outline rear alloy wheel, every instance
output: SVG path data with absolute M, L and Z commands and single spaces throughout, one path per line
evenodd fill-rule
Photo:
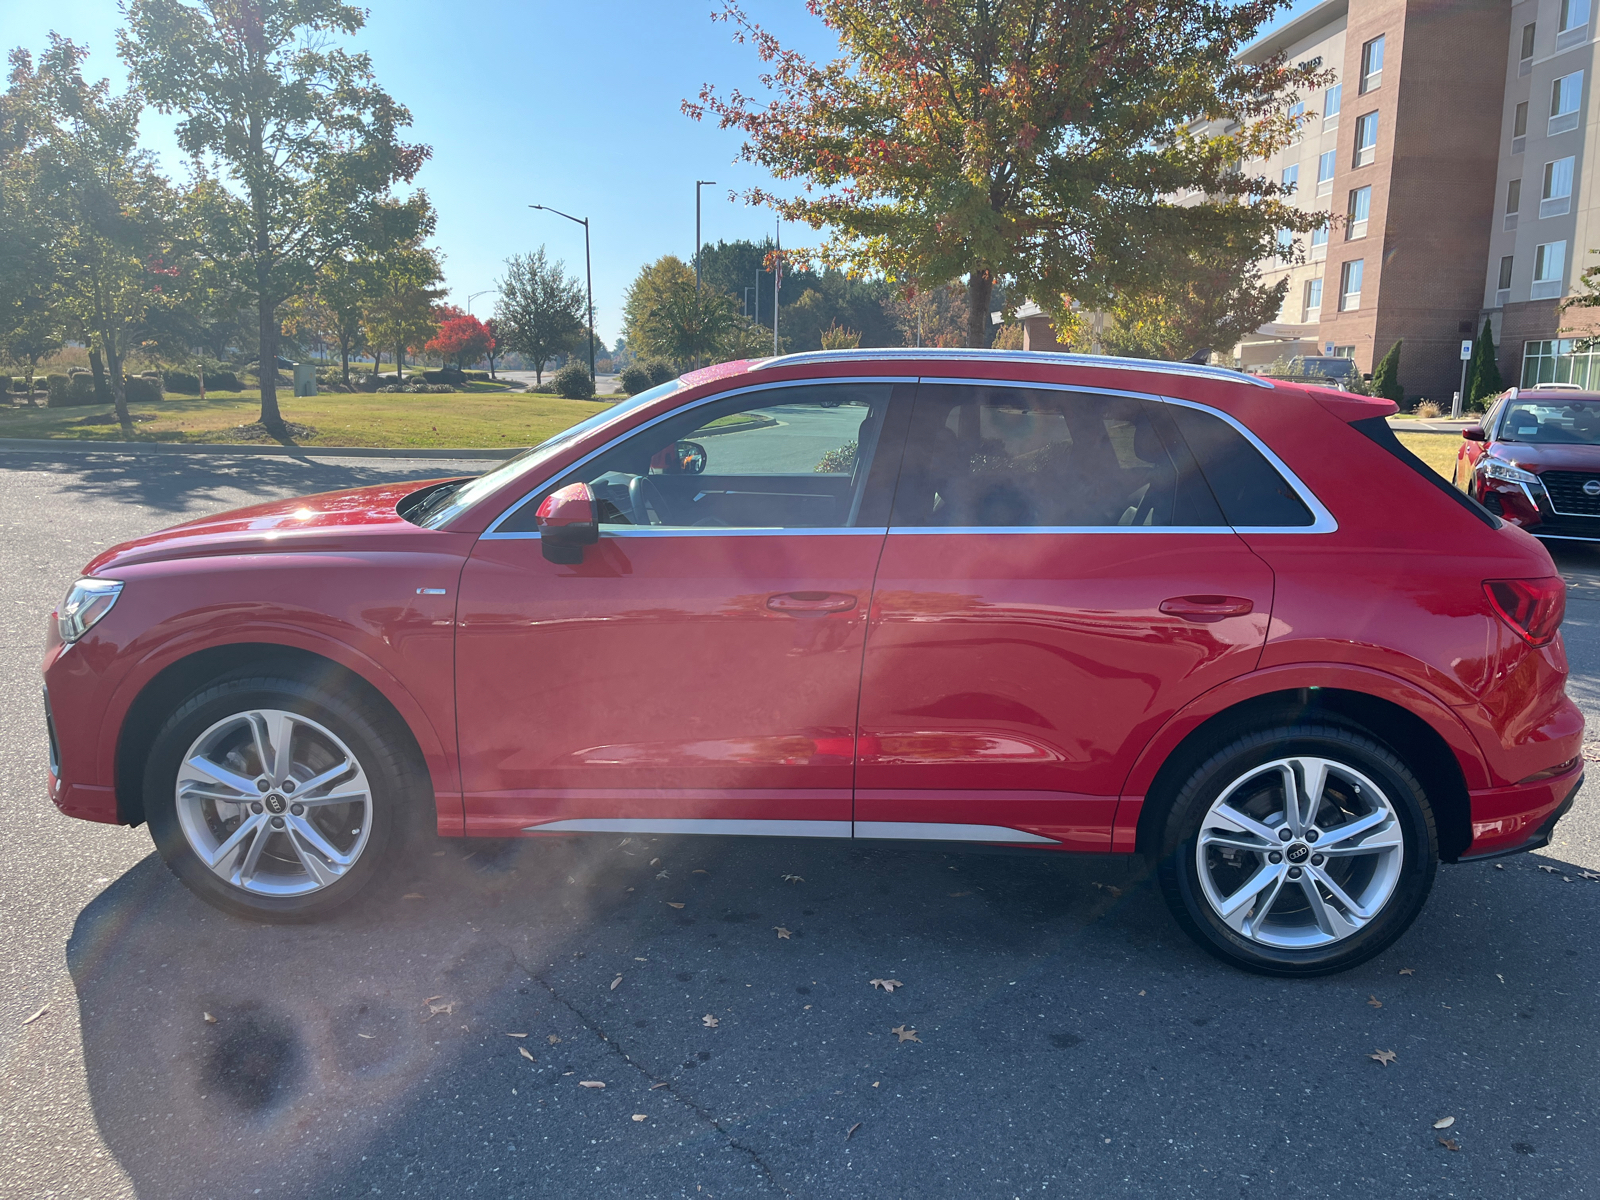
M 222 681 L 189 698 L 167 722 L 154 743 L 145 776 L 145 806 L 152 834 L 169 867 L 191 890 L 224 911 L 268 921 L 302 921 L 322 915 L 352 898 L 398 848 L 398 835 L 417 771 L 408 767 L 407 744 L 389 721 L 377 719 L 349 699 L 298 680 L 253 678 Z
M 1421 786 L 1393 753 L 1358 733 L 1335 727 L 1297 727 L 1246 736 L 1213 756 L 1181 788 L 1168 830 L 1182 835 L 1162 863 L 1162 881 L 1174 913 L 1202 945 L 1239 966 L 1272 974 L 1311 975 L 1346 969 L 1375 955 L 1392 943 L 1414 920 L 1430 888 L 1437 858 L 1432 820 Z

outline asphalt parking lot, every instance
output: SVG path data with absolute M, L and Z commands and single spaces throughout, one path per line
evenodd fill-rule
M 322 926 L 270 929 L 225 918 L 186 894 L 153 854 L 146 832 L 68 821 L 47 802 L 37 669 L 45 614 L 96 549 L 189 517 L 265 498 L 459 470 L 446 462 L 80 453 L 0 452 L 0 945 L 0 1195 L 22 1197 L 731 1196 L 1229 1196 L 1559 1197 L 1591 1195 L 1600 1170 L 1600 773 L 1544 851 L 1502 863 L 1443 868 L 1424 916 L 1388 954 L 1346 975 L 1292 984 L 1245 975 L 1204 956 L 1171 922 L 1154 887 L 1122 863 L 841 843 L 599 838 L 574 843 L 431 843 L 355 911 Z M 1600 551 L 1560 553 L 1571 588 L 1566 631 L 1574 698 L 1600 716 Z

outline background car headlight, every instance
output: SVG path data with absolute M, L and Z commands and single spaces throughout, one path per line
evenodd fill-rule
M 121 581 L 83 577 L 72 585 L 57 612 L 58 633 L 64 643 L 74 643 L 112 609 L 124 586 Z
M 1531 472 L 1498 460 L 1488 460 L 1485 471 L 1489 478 L 1509 482 L 1531 485 L 1542 486 L 1538 476 Z

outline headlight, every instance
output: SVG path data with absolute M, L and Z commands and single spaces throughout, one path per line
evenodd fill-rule
M 1542 486 L 1538 476 L 1519 467 L 1494 459 L 1487 459 L 1485 473 L 1489 478 L 1507 482 L 1538 486 Z
M 121 581 L 93 578 L 82 578 L 72 585 L 57 612 L 58 633 L 64 643 L 74 643 L 112 609 L 124 586 Z

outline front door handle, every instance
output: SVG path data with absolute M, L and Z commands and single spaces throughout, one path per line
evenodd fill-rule
M 1248 615 L 1253 609 L 1253 601 L 1247 598 L 1215 595 L 1193 595 L 1167 599 L 1160 604 L 1161 613 L 1197 622 L 1214 622 L 1230 617 Z
M 853 594 L 822 592 L 792 592 L 770 595 L 766 602 L 768 610 L 794 615 L 816 615 L 849 611 L 857 605 L 857 599 Z

